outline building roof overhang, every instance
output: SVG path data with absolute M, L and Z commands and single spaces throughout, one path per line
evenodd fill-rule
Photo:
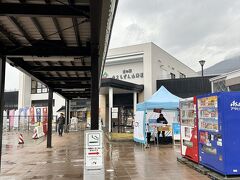
M 142 92 L 144 89 L 144 85 L 140 85 L 128 82 L 115 79 L 109 78 L 104 78 L 106 79 L 102 79 L 101 84 L 101 89 L 106 88 L 107 88 L 107 89 L 111 87 L 117 89 L 118 89 L 117 93 L 123 93 L 138 92 Z M 102 92 L 105 90 L 101 90 Z
M 100 79 L 108 48 L 118 0 L 83 0 L 79 1 L 75 0 L 5 0 L 0 2 L 0 54 L 7 57 L 7 62 L 18 69 L 44 84 L 67 99 L 78 98 L 90 98 L 91 80 L 92 76 L 99 76 Z M 92 70 L 92 62 L 99 64 L 99 74 L 94 74 Z M 99 57 L 94 61 L 92 57 Z

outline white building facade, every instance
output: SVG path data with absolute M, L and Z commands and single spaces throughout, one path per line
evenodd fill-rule
M 153 43 L 146 43 L 142 44 L 124 47 L 114 49 L 110 49 L 107 57 L 103 74 L 103 78 L 112 78 L 137 84 L 141 84 L 144 85 L 144 89 L 143 93 L 139 94 L 139 102 L 143 101 L 149 98 L 156 90 L 156 82 L 157 80 L 177 78 L 192 77 L 197 76 L 197 73 L 187 66 L 185 65 Z
M 190 68 L 184 64 L 153 43 L 150 42 L 142 44 L 112 49 L 109 50 L 107 58 L 105 63 L 105 67 L 101 78 L 111 78 L 120 80 L 124 81 L 138 85 L 143 85 L 145 89 L 141 92 L 132 92 L 132 102 L 133 104 L 132 109 L 135 113 L 137 103 L 146 100 L 157 90 L 156 88 L 157 80 L 178 78 L 193 77 L 197 76 L 197 73 Z M 109 130 L 111 132 L 112 122 L 111 113 L 112 115 L 111 109 L 115 107 L 113 98 L 113 94 L 121 94 L 121 90 L 117 89 L 118 88 L 109 87 L 109 91 L 104 91 L 100 96 L 100 116 L 104 119 Z M 121 96 L 122 99 L 125 96 Z M 127 93 L 123 91 L 122 93 Z M 130 97 L 126 96 L 128 98 Z

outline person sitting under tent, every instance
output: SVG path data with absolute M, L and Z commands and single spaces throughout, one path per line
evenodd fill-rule
M 162 113 L 159 115 L 159 118 L 157 118 L 157 123 L 166 124 L 168 124 L 168 122 L 165 118 Z M 162 135 L 164 141 L 165 138 L 165 131 L 162 131 Z M 158 138 L 159 138 L 161 131 L 158 131 Z

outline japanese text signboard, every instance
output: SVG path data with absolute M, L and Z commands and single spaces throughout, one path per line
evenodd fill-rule
M 92 130 L 90 131 L 86 131 L 85 134 L 85 166 L 87 169 L 91 169 L 102 168 L 103 166 L 103 138 L 102 131 L 100 130 Z

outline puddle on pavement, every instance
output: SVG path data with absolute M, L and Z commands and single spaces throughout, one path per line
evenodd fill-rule
M 13 145 L 6 144 L 5 147 L 5 148 L 9 150 L 12 149 L 13 149 Z
M 52 175 L 49 175 L 45 176 L 37 176 L 27 177 L 25 178 L 36 179 L 49 179 L 55 177 Z
M 73 159 L 75 160 L 71 160 L 71 162 L 83 162 L 85 160 L 83 159 Z
M 11 165 L 17 164 L 14 162 L 7 161 L 4 163 Z
M 58 175 L 55 177 L 62 178 L 70 178 L 68 179 L 73 178 L 82 178 L 82 175 L 81 174 L 77 175 L 71 174 L 67 174 L 63 175 Z

